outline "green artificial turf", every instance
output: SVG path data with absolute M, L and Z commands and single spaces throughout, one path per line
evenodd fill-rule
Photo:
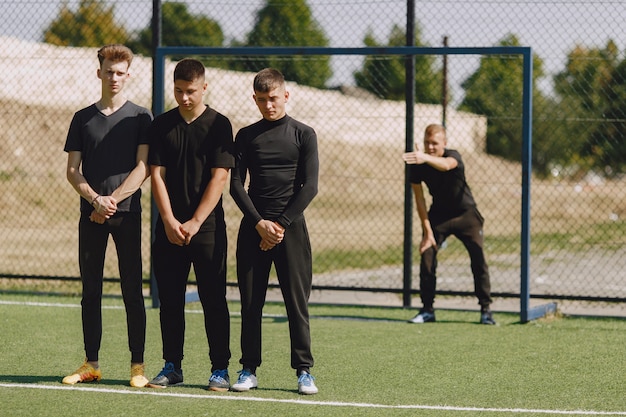
M 312 305 L 310 311 L 315 366 L 312 371 L 321 392 L 313 396 L 298 396 L 295 372 L 289 366 L 289 336 L 283 306 L 278 303 L 267 304 L 263 328 L 263 364 L 258 370 L 259 388 L 248 393 L 214 393 L 206 390 L 210 367 L 200 303 L 188 303 L 184 369 L 185 386 L 162 390 L 129 388 L 129 368 L 125 316 L 121 301 L 115 298 L 104 299 L 104 334 L 100 358 L 104 380 L 70 387 L 61 384 L 62 377 L 79 366 L 83 359 L 79 298 L 0 294 L 0 415 L 23 416 L 150 416 L 169 415 L 192 416 L 455 416 L 626 415 L 625 385 L 626 319 L 556 317 L 520 324 L 517 314 L 496 313 L 497 326 L 477 325 L 478 312 L 437 310 L 437 323 L 417 325 L 406 322 L 415 312 L 396 308 L 382 308 Z M 155 376 L 162 366 L 158 309 L 148 309 L 146 367 L 149 378 Z M 239 368 L 239 305 L 231 302 L 231 381 L 235 381 Z

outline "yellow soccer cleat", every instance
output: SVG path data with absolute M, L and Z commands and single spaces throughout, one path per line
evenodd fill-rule
M 72 385 L 81 382 L 101 381 L 102 375 L 100 369 L 95 368 L 86 361 L 81 367 L 77 369 L 74 373 L 63 378 L 62 383 Z
M 143 363 L 139 364 L 131 364 L 131 373 L 130 386 L 139 388 L 144 387 L 148 384 L 148 380 L 145 376 L 145 368 Z

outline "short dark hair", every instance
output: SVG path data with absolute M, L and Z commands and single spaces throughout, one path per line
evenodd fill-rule
M 204 80 L 205 76 L 205 68 L 203 64 L 198 60 L 190 58 L 185 58 L 178 62 L 175 68 L 174 73 L 174 81 L 179 80 L 189 81 L 193 81 L 200 78 Z
M 284 86 L 285 82 L 285 79 L 283 75 L 279 70 L 272 68 L 265 68 L 257 73 L 254 79 L 253 83 L 253 87 L 255 92 L 266 93 L 274 89 Z
M 102 47 L 98 50 L 97 55 L 101 67 L 105 59 L 107 59 L 113 62 L 127 61 L 129 68 L 133 59 L 133 54 L 130 48 L 120 44 L 110 44 Z

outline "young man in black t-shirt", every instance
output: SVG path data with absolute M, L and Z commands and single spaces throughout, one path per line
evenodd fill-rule
M 283 75 L 277 70 L 269 68 L 259 72 L 254 79 L 254 99 L 263 119 L 240 130 L 235 139 L 237 166 L 232 172 L 230 193 L 244 214 L 239 231 L 237 245 L 237 272 L 241 301 L 242 326 L 241 330 L 242 368 L 237 382 L 231 388 L 235 391 L 246 391 L 257 387 L 256 368 L 261 365 L 261 323 L 271 265 L 275 266 L 288 317 L 291 345 L 291 366 L 296 370 L 300 394 L 316 394 L 318 390 L 309 371 L 313 364 L 310 334 L 308 304 L 312 283 L 312 258 L 310 242 L 303 212 L 317 194 L 319 166 L 316 134 L 312 128 L 287 116 L 285 109 L 289 96 Z M 249 174 L 250 180 L 247 192 L 243 187 Z
M 155 118 L 150 130 L 151 143 L 149 161 L 152 178 L 152 190 L 159 214 L 156 226 L 152 257 L 160 303 L 160 319 L 165 366 L 159 374 L 149 382 L 148 386 L 160 388 L 181 384 L 183 380 L 182 364 L 185 326 L 185 295 L 191 264 L 194 268 L 200 301 L 202 305 L 212 373 L 208 385 L 208 390 L 225 391 L 230 387 L 228 368 L 231 353 L 229 347 L 230 329 L 229 312 L 226 299 L 226 256 L 227 242 L 222 197 L 223 190 L 228 178 L 229 171 L 234 165 L 232 126 L 228 119 L 202 102 L 207 89 L 204 64 L 194 59 L 183 59 L 176 66 L 174 73 L 174 95 L 179 106 Z
M 464 244 L 470 256 L 475 290 L 481 309 L 480 324 L 495 324 L 490 308 L 491 301 L 490 290 L 490 277 L 483 249 L 483 227 L 484 219 L 478 210 L 470 189 L 465 179 L 464 166 L 461 156 L 457 151 L 446 148 L 447 142 L 445 128 L 441 125 L 432 124 L 426 128 L 424 136 L 424 151 L 417 150 L 403 155 L 404 162 L 410 165 L 410 180 L 414 194 L 423 233 L 420 245 L 421 262 L 420 267 L 420 294 L 423 306 L 418 313 L 410 322 L 415 323 L 435 322 L 435 314 L 433 308 L 436 286 L 437 251 L 448 236 L 454 235 Z M 427 211 L 421 182 L 425 182 L 432 197 L 432 206 Z
M 79 263 L 82 286 L 81 307 L 84 345 L 86 358 L 84 364 L 73 373 L 63 378 L 64 385 L 100 380 L 102 376 L 99 364 L 99 353 L 102 335 L 102 319 L 101 306 L 104 262 L 109 234 L 113 237 L 118 258 L 121 289 L 127 316 L 129 347 L 131 354 L 131 387 L 144 387 L 148 381 L 144 374 L 144 358 L 146 318 L 142 286 L 141 225 L 141 185 L 149 174 L 147 163 L 148 151 L 148 139 L 146 133 L 152 119 L 150 111 L 127 100 L 123 92 L 125 84 L 130 77 L 129 68 L 133 58 L 132 50 L 122 45 L 107 45 L 98 50 L 99 67 L 96 75 L 101 79 L 101 97 L 99 101 L 75 113 L 70 126 L 64 151 L 68 152 L 67 179 L 81 197 L 79 229 Z

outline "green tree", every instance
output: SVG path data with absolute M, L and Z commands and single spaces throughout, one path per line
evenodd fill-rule
M 315 46 L 321 47 L 328 46 L 329 42 L 326 36 L 313 17 L 310 9 L 305 0 L 293 0 L 289 2 L 282 0 L 267 0 L 265 6 L 258 12 L 253 29 L 248 33 L 245 46 L 256 47 L 296 46 L 300 47 Z M 332 75 L 329 56 L 309 56 L 297 55 L 295 56 L 277 56 L 253 57 L 239 63 L 239 69 L 255 72 L 266 67 L 276 67 L 284 74 L 286 79 L 317 88 L 324 88 L 328 80 Z
M 58 17 L 44 30 L 44 41 L 51 44 L 63 46 L 93 47 L 113 43 L 127 43 L 128 35 L 126 29 L 121 25 L 115 24 L 114 13 L 114 6 L 106 7 L 104 2 L 96 0 L 81 0 L 75 12 L 70 9 L 67 0 L 62 4 Z
M 162 46 L 199 46 L 222 47 L 224 42 L 224 35 L 220 26 L 215 20 L 203 15 L 194 15 L 189 12 L 187 5 L 183 3 L 165 2 L 162 6 Z M 129 45 L 137 53 L 150 56 L 152 48 L 152 29 L 150 25 L 140 31 L 136 37 Z M 228 66 L 221 58 L 198 57 L 206 66 L 224 68 Z M 175 55 L 174 60 L 182 58 Z
M 495 55 L 481 57 L 479 68 L 461 84 L 466 93 L 459 109 L 488 116 L 487 145 L 487 152 L 508 159 L 517 161 L 521 160 L 522 140 L 522 122 L 523 72 L 522 57 L 518 55 Z M 551 149 L 553 144 L 549 134 L 550 129 L 541 122 L 550 108 L 550 103 L 537 87 L 537 80 L 543 76 L 542 61 L 539 57 L 533 55 L 533 156 L 534 168 L 543 172 L 551 165 L 551 156 L 545 154 L 544 150 Z M 516 35 L 509 35 L 499 42 L 499 46 L 521 46 Z
M 589 49 L 577 45 L 568 55 L 565 69 L 554 77 L 555 91 L 563 98 L 562 102 L 571 105 L 573 110 L 596 113 L 604 106 L 606 98 L 606 88 L 618 63 L 619 50 L 611 39 L 603 49 Z
M 602 119 L 590 136 L 582 151 L 583 155 L 589 158 L 593 157 L 593 166 L 608 176 L 613 176 L 626 173 L 626 59 L 618 64 L 615 69 L 611 71 L 610 78 L 601 90 L 604 94 L 604 109 L 602 113 Z
M 566 67 L 554 77 L 555 91 L 559 98 L 558 106 L 560 111 L 568 144 L 568 148 L 572 149 L 572 158 L 568 161 L 570 165 L 575 166 L 583 173 L 592 168 L 603 170 L 607 167 L 617 145 L 614 141 L 614 124 L 611 120 L 619 111 L 615 104 L 623 106 L 624 102 L 619 103 L 617 99 L 623 86 L 618 68 L 619 49 L 611 39 L 604 48 L 588 48 L 578 45 L 568 54 Z
M 405 96 L 405 57 L 399 56 L 383 57 L 379 56 L 366 57 L 362 69 L 354 73 L 356 85 L 369 91 L 381 98 L 396 100 L 403 100 Z M 441 99 L 442 71 L 434 69 L 435 57 L 426 55 L 417 55 L 415 59 L 415 81 L 416 101 L 422 103 L 439 103 Z M 397 47 L 406 45 L 406 33 L 400 26 L 394 25 L 392 29 L 386 46 Z M 364 39 L 364 44 L 368 47 L 374 47 L 385 46 L 378 44 L 370 29 Z M 421 43 L 419 28 L 416 28 L 415 46 L 428 46 Z

